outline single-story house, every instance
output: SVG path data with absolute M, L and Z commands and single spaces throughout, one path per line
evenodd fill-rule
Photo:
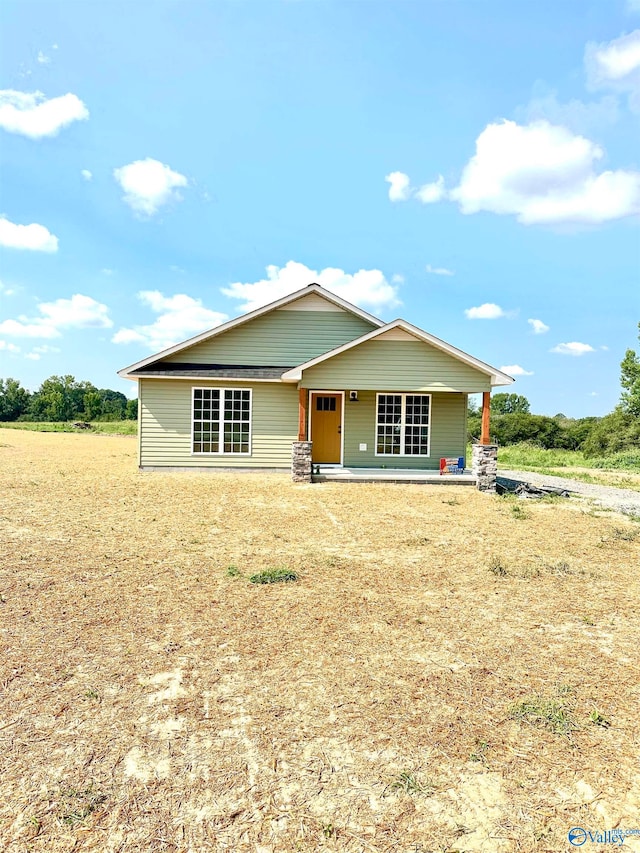
M 293 454 L 318 466 L 347 466 L 351 468 L 438 469 L 442 457 L 466 457 L 467 394 L 483 392 L 485 423 L 482 444 L 487 444 L 490 388 L 513 383 L 512 377 L 401 319 L 386 323 L 314 283 L 300 290 L 120 370 L 119 376 L 139 382 L 139 465 L 142 470 L 202 468 L 247 469 L 291 469 Z

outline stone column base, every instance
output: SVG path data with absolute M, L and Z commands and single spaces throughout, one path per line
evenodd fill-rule
M 477 479 L 477 489 L 481 491 L 495 492 L 496 488 L 497 466 L 497 453 L 498 449 L 497 445 L 486 445 L 474 444 L 472 447 L 472 473 Z
M 312 441 L 297 441 L 292 443 L 292 480 L 295 482 L 304 482 L 311 483 L 312 467 Z

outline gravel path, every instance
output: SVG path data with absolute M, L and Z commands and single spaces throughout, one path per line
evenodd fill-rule
M 540 486 L 544 485 L 565 489 L 571 492 L 589 498 L 606 507 L 628 515 L 640 516 L 640 492 L 632 490 L 592 484 L 561 477 L 525 471 L 510 470 L 499 468 L 498 476 L 519 480 Z

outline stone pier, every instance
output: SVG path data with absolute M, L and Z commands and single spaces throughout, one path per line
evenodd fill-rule
M 495 492 L 496 488 L 497 466 L 497 453 L 498 449 L 497 445 L 487 444 L 474 444 L 472 447 L 472 473 L 477 479 L 477 489 L 481 491 Z
M 312 471 L 312 441 L 297 441 L 292 443 L 292 480 L 295 482 L 304 482 L 311 483 Z

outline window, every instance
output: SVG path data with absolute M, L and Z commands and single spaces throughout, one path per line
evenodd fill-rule
M 316 411 L 336 411 L 336 396 L 316 396 Z
M 429 456 L 430 395 L 396 394 L 377 394 L 376 455 L 388 455 L 409 456 L 418 455 Z
M 250 454 L 251 408 L 251 389 L 236 389 L 193 388 L 193 432 L 192 453 L 223 454 Z

